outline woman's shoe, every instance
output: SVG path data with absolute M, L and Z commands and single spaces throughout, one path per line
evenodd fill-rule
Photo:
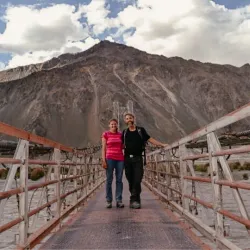
M 106 207 L 107 208 L 112 208 L 112 202 L 107 202 Z
M 120 201 L 118 203 L 117 201 L 116 207 L 119 208 L 124 208 L 124 204 Z

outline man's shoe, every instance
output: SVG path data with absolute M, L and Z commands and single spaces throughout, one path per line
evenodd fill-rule
M 112 208 L 112 202 L 107 202 L 106 207 L 107 208 Z
M 120 201 L 118 203 L 117 201 L 116 207 L 119 208 L 124 208 L 124 204 Z
M 136 202 L 133 202 L 130 206 L 131 208 L 136 209 L 140 209 L 141 208 L 141 204 L 140 203 L 135 201 Z

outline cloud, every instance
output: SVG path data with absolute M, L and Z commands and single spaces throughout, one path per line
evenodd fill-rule
M 112 2 L 115 2 L 120 3 L 125 5 L 126 4 L 135 4 L 136 0 L 112 0 Z
M 80 9 L 84 14 L 87 20 L 87 22 L 92 31 L 94 35 L 98 35 L 102 34 L 105 30 L 110 29 L 114 27 L 119 27 L 119 23 L 117 19 L 115 18 L 109 18 L 108 16 L 110 13 L 109 6 L 107 5 L 107 1 L 103 0 L 93 0 L 87 5 L 81 5 Z
M 110 36 L 108 36 L 104 39 L 109 41 L 111 42 L 114 42 L 114 39 Z
M 67 53 L 75 53 L 83 51 L 91 47 L 100 41 L 99 39 L 93 39 L 92 37 L 88 37 L 84 42 L 79 41 L 77 42 L 69 42 L 65 44 L 65 45 L 58 50 L 50 50 L 46 51 L 42 50 L 33 52 L 32 53 L 28 52 L 21 55 L 16 55 L 10 60 L 8 66 L 5 68 L 12 68 L 17 67 L 21 65 L 26 65 L 40 63 L 44 62 L 54 57 L 56 57 L 62 54 Z
M 0 71 L 4 69 L 5 69 L 5 64 L 1 62 L 0 63 Z
M 12 58 L 9 62 L 7 68 L 17 67 L 23 65 L 38 63 L 48 60 L 63 53 L 75 53 L 85 50 L 99 42 L 99 39 L 95 39 L 89 36 L 88 24 L 80 21 L 84 13 L 83 13 L 81 8 L 77 9 L 74 5 L 60 4 L 38 9 L 36 5 L 30 6 L 9 6 L 6 11 L 5 15 L 2 19 L 6 22 L 6 29 L 0 36 L 0 52 L 5 52 L 12 53 Z
M 0 35 L 0 50 L 21 54 L 28 51 L 61 49 L 59 48 L 69 41 L 84 39 L 88 36 L 88 29 L 81 24 L 79 20 L 80 16 L 75 7 L 70 5 L 60 4 L 36 10 L 34 6 L 20 6 L 16 7 L 12 6 L 8 8 L 4 17 L 6 24 L 6 28 L 3 34 Z
M 179 56 L 190 59 L 226 64 L 241 65 L 249 62 L 250 54 L 248 47 L 250 43 L 250 5 L 246 7 L 232 10 L 229 10 L 222 6 L 208 0 L 177 0 L 173 1 L 169 0 L 161 1 L 163 0 L 138 0 L 136 5 L 129 5 L 122 11 L 118 15 L 117 19 L 124 34 L 124 40 L 126 44 L 146 51 L 150 53 L 162 54 L 168 57 L 175 56 Z M 126 31 L 132 28 L 135 30 L 130 37 Z
M 114 18 L 113 9 L 108 4 L 108 0 L 91 0 L 89 4 L 76 6 L 67 4 L 58 4 L 42 8 L 37 6 L 15 6 L 9 5 L 3 18 L 6 23 L 6 29 L 0 36 L 0 52 L 12 53 L 12 58 L 9 62 L 7 68 L 34 63 L 39 63 L 64 53 L 75 53 L 86 49 L 99 42 L 99 36 L 111 41 L 123 39 L 125 44 L 151 53 L 164 55 L 168 57 L 175 56 L 207 62 L 226 64 L 231 64 L 239 66 L 249 62 L 250 54 L 249 46 L 250 42 L 250 5 L 243 8 L 233 9 L 228 9 L 209 0 L 135 0 L 111 0 L 121 5 L 122 9 Z M 4 67 L 2 63 L 0 67 Z

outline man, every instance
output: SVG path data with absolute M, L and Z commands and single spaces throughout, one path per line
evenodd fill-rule
M 149 136 L 145 129 L 142 127 L 137 127 L 134 123 L 134 115 L 129 113 L 124 115 L 124 120 L 128 127 L 128 128 L 124 130 L 122 134 L 122 138 L 124 146 L 125 154 L 124 164 L 125 168 L 125 174 L 129 184 L 129 190 L 131 194 L 130 199 L 130 208 L 138 209 L 141 208 L 141 202 L 140 198 L 141 190 L 141 183 L 143 176 L 143 160 L 142 153 L 145 152 L 145 145 L 147 141 L 155 145 L 163 147 L 167 145 L 160 142 Z

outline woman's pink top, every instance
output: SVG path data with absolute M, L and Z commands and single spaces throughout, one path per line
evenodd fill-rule
M 106 159 L 110 159 L 115 160 L 124 161 L 124 156 L 122 151 L 123 147 L 122 140 L 122 133 L 120 132 L 113 133 L 109 131 L 107 131 L 103 133 L 102 137 L 105 139 L 106 139 Z

